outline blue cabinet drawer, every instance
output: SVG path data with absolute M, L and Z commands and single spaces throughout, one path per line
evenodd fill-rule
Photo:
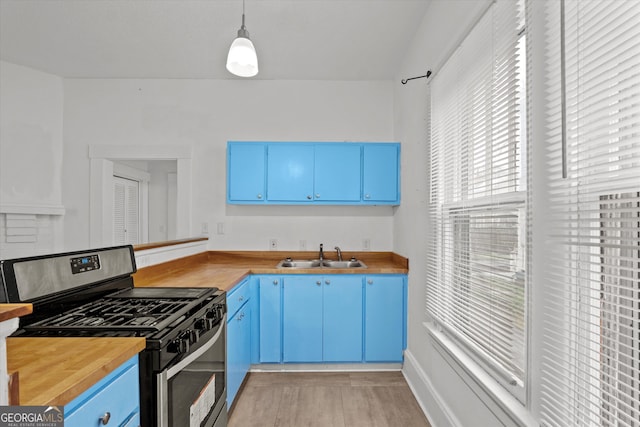
M 232 318 L 239 308 L 250 299 L 250 294 L 251 288 L 249 285 L 249 279 L 245 279 L 243 282 L 238 285 L 228 294 L 227 298 L 227 302 L 228 312 L 227 319 Z
M 109 413 L 109 425 L 131 425 L 132 419 L 138 419 L 139 407 L 139 372 L 137 356 L 135 356 L 97 383 L 65 407 L 65 427 L 84 427 L 96 425 L 101 425 L 100 420 Z

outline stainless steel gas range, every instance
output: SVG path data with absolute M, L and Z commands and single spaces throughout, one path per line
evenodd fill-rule
M 125 337 L 133 336 L 146 338 L 146 347 L 140 355 L 141 422 L 143 427 L 221 427 L 227 424 L 225 377 L 226 373 L 226 293 L 216 288 L 135 288 L 132 275 L 137 270 L 132 245 L 106 248 L 0 261 L 1 286 L 0 291 L 0 302 L 26 302 L 34 304 L 33 314 L 20 319 L 20 327 L 14 335 L 22 336 Z

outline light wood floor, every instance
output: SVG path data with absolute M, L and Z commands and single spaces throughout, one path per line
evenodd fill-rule
M 230 414 L 228 427 L 415 427 L 431 427 L 420 408 L 401 373 L 397 372 L 302 373 L 296 372 L 284 373 L 250 373 L 241 391 L 237 396 Z

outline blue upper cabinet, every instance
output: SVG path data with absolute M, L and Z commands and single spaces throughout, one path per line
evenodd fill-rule
M 263 203 L 266 199 L 266 145 L 261 143 L 229 142 L 227 153 L 227 201 L 230 203 Z
M 229 142 L 227 160 L 227 202 L 231 204 L 252 204 L 381 205 L 398 205 L 400 201 L 400 143 L 328 143 L 292 142 Z
M 343 143 L 339 144 L 328 143 L 315 145 L 314 201 L 319 202 L 359 202 L 361 198 L 361 146 L 357 144 L 349 144 Z
M 399 144 L 364 144 L 363 151 L 363 202 L 369 204 L 399 204 L 400 200 L 400 179 L 399 170 L 400 148 Z
M 314 145 L 306 144 L 286 143 L 268 144 L 268 159 L 267 192 L 269 201 L 276 202 L 313 202 L 314 162 Z

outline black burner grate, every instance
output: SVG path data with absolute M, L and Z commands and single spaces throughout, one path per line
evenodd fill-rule
M 76 329 L 87 330 L 98 330 L 102 329 L 117 330 L 159 330 L 173 323 L 185 315 L 194 303 L 194 299 L 121 299 L 103 298 L 58 315 L 30 325 L 24 328 L 28 330 L 72 330 Z

